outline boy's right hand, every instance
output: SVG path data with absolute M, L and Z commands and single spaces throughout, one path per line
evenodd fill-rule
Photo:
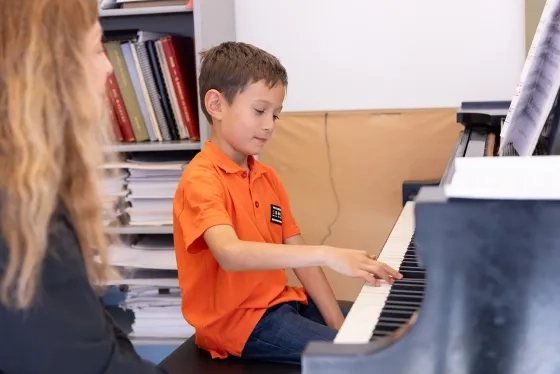
M 369 255 L 366 251 L 361 250 L 337 248 L 333 247 L 327 247 L 325 251 L 326 253 L 326 265 L 339 273 L 352 277 L 358 277 L 363 278 L 372 285 L 377 286 L 380 284 L 378 278 L 383 279 L 391 285 L 395 279 L 401 279 L 402 275 L 396 270 L 384 263 L 376 261 L 374 256 Z

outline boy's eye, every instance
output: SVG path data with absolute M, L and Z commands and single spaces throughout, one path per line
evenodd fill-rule
M 265 110 L 261 110 L 254 108 L 255 112 L 259 115 L 261 115 L 265 113 Z M 278 115 L 273 115 L 273 120 L 275 121 L 279 119 Z

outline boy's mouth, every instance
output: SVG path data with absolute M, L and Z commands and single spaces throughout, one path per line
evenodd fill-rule
M 265 143 L 265 142 L 269 139 L 265 138 L 256 137 L 254 138 L 261 142 Z

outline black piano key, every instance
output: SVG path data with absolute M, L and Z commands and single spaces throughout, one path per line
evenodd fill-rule
M 392 306 L 401 308 L 403 310 L 407 310 L 407 308 L 411 308 L 415 311 L 421 304 L 421 302 L 417 301 L 416 302 L 410 301 L 389 300 L 387 300 L 385 304 L 385 306 Z
M 425 288 L 425 270 L 419 265 L 416 253 L 416 248 L 413 236 L 399 267 L 399 272 L 403 274 L 403 278 L 394 282 L 382 310 L 370 340 L 373 340 L 391 334 L 409 320 L 415 311 L 419 309 L 423 300 Z
M 379 320 L 380 323 L 398 323 L 399 325 L 405 323 L 408 319 L 409 318 L 389 317 L 382 316 Z
M 423 290 L 425 286 L 425 283 L 423 279 L 421 281 L 415 282 L 406 279 L 404 280 L 398 280 L 394 281 L 392 287 L 396 287 L 398 289 L 408 289 L 419 290 Z
M 387 299 L 389 301 L 395 301 L 406 302 L 407 304 L 414 305 L 420 305 L 423 298 L 423 295 L 396 295 L 390 294 Z
M 392 290 L 391 294 L 397 296 L 408 296 L 412 297 L 414 296 L 418 296 L 422 297 L 424 292 L 422 291 L 424 290 L 408 290 L 400 287 L 393 290 Z
M 423 279 L 424 279 L 425 275 L 425 272 L 421 271 L 401 270 L 398 271 L 403 275 L 403 278 Z
M 381 331 L 390 332 L 394 331 L 400 327 L 401 325 L 402 327 L 402 323 L 392 323 L 388 322 L 384 323 L 382 322 L 378 322 L 378 323 L 376 326 L 376 330 Z
M 381 314 L 385 313 L 389 313 L 408 314 L 412 314 L 417 309 L 413 306 L 407 305 L 395 304 L 387 303 Z
M 387 308 L 381 313 L 380 318 L 380 320 L 384 318 L 403 318 L 408 319 L 412 315 L 415 310 L 403 310 Z

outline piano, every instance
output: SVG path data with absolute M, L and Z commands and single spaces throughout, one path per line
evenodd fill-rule
M 403 280 L 397 282 L 392 286 L 386 283 L 379 287 L 364 284 L 335 340 L 335 343 L 366 343 L 377 338 L 389 335 L 406 322 L 421 305 L 425 284 L 425 270 L 418 261 L 414 240 L 415 227 L 414 222 L 414 201 L 407 201 L 377 259 L 388 264 L 403 273 Z M 458 157 L 472 157 L 495 156 L 497 149 L 496 138 L 507 114 L 509 102 L 468 102 L 463 104 L 457 112 L 457 122 L 463 124 L 464 128 L 457 140 L 442 179 L 442 182 L 451 176 L 454 159 Z
M 402 272 L 404 279 L 376 287 L 364 284 L 334 342 L 311 342 L 302 355 L 302 372 L 306 374 L 379 373 L 402 374 L 460 374 L 551 373 L 560 371 L 560 357 L 557 352 L 560 342 L 558 311 L 560 307 L 560 278 L 555 275 L 560 259 L 554 251 L 560 251 L 560 231 L 556 228 L 560 222 L 560 202 L 467 200 L 447 199 L 440 187 L 423 187 L 414 201 L 407 201 L 377 259 Z M 465 127 L 458 138 L 442 179 L 444 183 L 453 174 L 453 160 L 458 157 L 497 157 L 501 130 L 510 102 L 488 102 L 484 103 L 464 103 L 457 113 L 457 121 Z M 552 124 L 544 133 L 535 153 L 551 151 L 557 125 Z M 407 323 L 416 311 L 418 320 L 398 339 L 393 339 L 394 332 Z

